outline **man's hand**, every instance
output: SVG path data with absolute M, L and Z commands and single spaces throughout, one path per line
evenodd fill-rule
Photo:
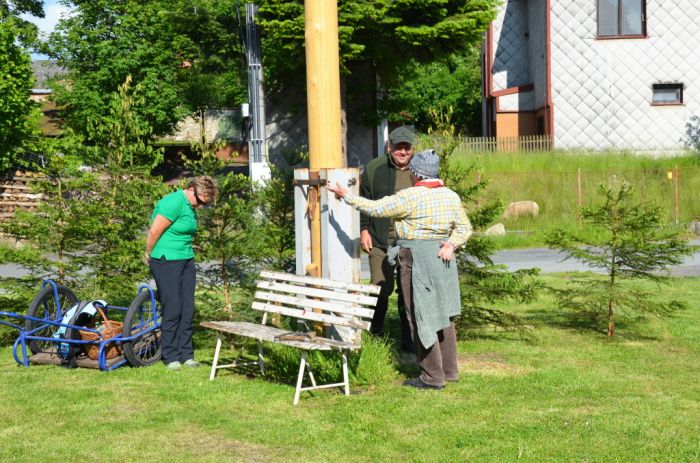
M 452 260 L 454 251 L 454 245 L 449 242 L 441 242 L 438 257 L 442 259 L 443 261 L 448 262 Z
M 360 239 L 360 243 L 361 247 L 365 252 L 369 254 L 371 252 L 372 248 L 372 240 L 371 236 L 367 230 L 362 230 L 361 232 Z
M 336 194 L 337 197 L 342 198 L 348 193 L 348 190 L 342 186 L 339 182 L 336 182 L 336 186 L 332 186 L 330 182 L 331 181 L 327 182 L 326 188 Z
M 144 254 L 143 261 L 145 265 L 149 266 L 150 264 L 150 253 L 147 251 L 145 251 Z

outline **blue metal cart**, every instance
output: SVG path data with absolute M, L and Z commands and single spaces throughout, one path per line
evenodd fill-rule
M 107 305 L 103 308 L 107 312 L 116 310 L 124 312 L 122 333 L 109 339 L 104 339 L 102 332 L 97 329 L 63 322 L 64 312 L 79 302 L 78 298 L 70 289 L 51 280 L 44 280 L 40 291 L 30 304 L 27 315 L 12 312 L 0 311 L 0 325 L 8 326 L 18 330 L 19 334 L 13 345 L 13 357 L 18 364 L 28 367 L 32 364 L 63 364 L 64 356 L 60 355 L 59 348 L 67 344 L 80 345 L 99 345 L 99 353 L 95 361 L 83 354 L 76 356 L 76 363 L 78 367 L 97 368 L 106 372 L 127 364 L 137 367 L 150 365 L 158 361 L 161 355 L 160 342 L 160 327 L 162 311 L 158 299 L 158 293 L 147 285 L 142 285 L 129 307 Z M 97 333 L 97 340 L 58 338 L 53 335 L 61 328 Z M 107 350 L 115 345 L 120 346 L 122 354 L 110 359 L 106 355 Z M 16 324 L 8 319 L 19 320 Z

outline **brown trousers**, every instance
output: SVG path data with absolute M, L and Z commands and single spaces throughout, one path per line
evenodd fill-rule
M 401 289 L 403 293 L 407 316 L 410 327 L 419 365 L 421 369 L 420 379 L 425 383 L 434 386 L 443 386 L 446 381 L 457 381 L 458 375 L 456 334 L 454 321 L 446 328 L 437 332 L 438 339 L 430 348 L 426 349 L 418 337 L 412 289 L 412 268 L 413 262 L 411 250 L 407 248 L 401 248 L 398 257 L 398 264 L 400 268 Z

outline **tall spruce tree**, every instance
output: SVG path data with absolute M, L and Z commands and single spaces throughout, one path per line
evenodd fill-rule
M 88 293 L 98 295 L 116 303 L 126 303 L 135 296 L 138 283 L 148 279 L 148 268 L 142 262 L 145 232 L 148 227 L 154 203 L 168 190 L 159 177 L 153 177 L 150 172 L 162 159 L 162 152 L 152 148 L 151 141 L 152 128 L 142 119 L 138 118 L 134 108 L 142 104 L 141 86 L 133 86 L 128 75 L 116 93 L 112 94 L 104 115 L 97 123 L 89 125 L 89 138 L 93 144 L 87 147 L 90 154 L 85 157 L 93 160 L 93 168 L 100 178 L 94 190 L 87 194 L 85 199 L 88 209 L 83 220 L 89 220 L 90 230 L 90 240 L 84 249 L 86 253 L 82 258 L 87 271 L 84 284 Z
M 260 217 L 256 216 L 257 202 L 251 181 L 247 176 L 234 172 L 228 162 L 218 159 L 216 153 L 218 145 L 193 144 L 193 151 L 198 154 L 197 160 L 186 160 L 185 164 L 192 171 L 193 175 L 209 175 L 215 177 L 219 190 L 219 194 L 212 206 L 197 211 L 198 221 L 198 231 L 193 241 L 197 249 L 197 261 L 207 263 L 198 267 L 205 309 L 200 310 L 200 314 L 206 317 L 232 318 L 237 300 L 234 288 L 252 285 L 259 268 L 258 263 L 262 257 L 263 248 L 260 244 Z
M 551 233 L 547 240 L 548 245 L 566 254 L 568 258 L 574 258 L 605 272 L 606 278 L 578 278 L 570 282 L 570 287 L 555 292 L 560 307 L 573 310 L 586 315 L 595 323 L 607 325 L 607 336 L 611 337 L 615 334 L 617 317 L 622 312 L 648 314 L 669 315 L 685 307 L 682 302 L 671 300 L 658 301 L 658 294 L 641 290 L 628 283 L 638 280 L 648 280 L 659 284 L 668 282 L 668 277 L 664 273 L 670 266 L 679 265 L 692 250 L 679 236 L 677 231 L 663 229 L 661 208 L 634 202 L 633 189 L 627 182 L 613 181 L 611 186 L 599 186 L 599 193 L 605 198 L 601 204 L 583 208 L 581 214 L 584 221 L 592 225 L 599 232 L 592 236 L 576 234 L 559 229 Z
M 538 277 L 539 269 L 523 269 L 511 272 L 503 265 L 495 264 L 491 257 L 496 249 L 495 243 L 491 238 L 480 233 L 498 218 L 502 210 L 502 205 L 499 201 L 483 203 L 483 194 L 488 185 L 488 181 L 484 179 L 474 182 L 476 163 L 465 163 L 453 156 L 459 140 L 455 136 L 455 126 L 451 123 L 452 117 L 449 108 L 447 112 L 432 111 L 431 115 L 433 127 L 428 136 L 419 141 L 422 146 L 434 148 L 441 158 L 440 176 L 448 187 L 455 191 L 462 199 L 475 232 L 465 245 L 457 254 L 462 305 L 462 316 L 457 321 L 458 335 L 464 337 L 473 329 L 486 326 L 527 334 L 529 329 L 525 321 L 513 313 L 498 309 L 493 305 L 504 302 L 527 303 L 534 301 L 542 285 Z

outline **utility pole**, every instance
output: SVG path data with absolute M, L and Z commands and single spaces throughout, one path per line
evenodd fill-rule
M 261 63 L 260 39 L 255 20 L 258 8 L 256 4 L 246 3 L 246 56 L 248 68 L 248 93 L 250 105 L 251 129 L 249 142 L 249 163 L 250 177 L 253 181 L 262 182 L 269 180 L 271 176 L 267 151 L 265 117 L 262 64 Z
M 305 30 L 309 152 L 310 159 L 309 176 L 310 181 L 320 181 L 320 169 L 345 167 L 341 138 L 339 56 L 337 6 L 336 0 L 305 0 Z M 311 222 L 311 263 L 307 267 L 307 272 L 312 275 L 322 276 L 320 201 L 320 185 L 311 183 L 309 190 L 309 205 L 308 209 Z

